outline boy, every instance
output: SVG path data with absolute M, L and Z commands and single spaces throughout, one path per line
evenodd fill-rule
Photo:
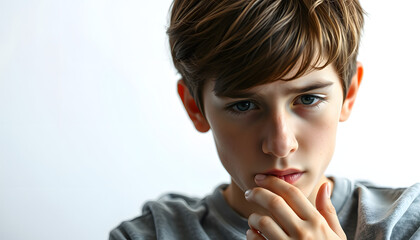
M 337 125 L 349 117 L 362 79 L 363 67 L 356 61 L 363 22 L 363 11 L 357 0 L 219 0 L 175 0 L 172 7 L 171 21 L 168 32 L 174 65 L 183 77 L 178 83 L 178 92 L 186 110 L 196 129 L 201 132 L 212 131 L 220 160 L 231 177 L 231 184 L 219 186 L 212 194 L 202 199 L 170 194 L 157 201 L 147 203 L 144 207 L 142 216 L 123 223 L 112 232 L 109 239 L 420 239 L 420 184 L 404 189 L 377 188 L 366 183 L 353 183 L 346 179 L 325 177 L 324 173 L 333 155 Z

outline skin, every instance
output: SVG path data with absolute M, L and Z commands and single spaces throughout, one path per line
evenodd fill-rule
M 315 70 L 297 79 L 290 81 L 278 81 L 254 87 L 243 92 L 245 96 L 216 96 L 212 90 L 215 84 L 211 81 L 207 82 L 203 90 L 203 103 L 204 115 L 200 112 L 182 79 L 178 83 L 178 91 L 190 118 L 198 131 L 205 132 L 211 129 L 213 134 L 220 160 L 231 177 L 231 183 L 223 193 L 226 200 L 233 209 L 248 220 L 251 230 L 246 233 L 248 239 L 272 239 L 299 239 L 310 237 L 317 239 L 346 239 L 345 235 L 339 223 L 334 209 L 329 198 L 333 188 L 333 182 L 325 177 L 324 173 L 332 157 L 334 151 L 338 122 L 347 120 L 351 112 L 363 74 L 363 67 L 359 62 L 357 72 L 353 77 L 347 96 L 343 98 L 341 81 L 331 64 L 321 70 Z M 282 170 L 291 168 L 301 170 L 303 174 L 295 183 L 290 184 L 276 177 L 263 174 L 273 169 Z M 313 90 L 302 90 L 309 86 L 314 86 Z

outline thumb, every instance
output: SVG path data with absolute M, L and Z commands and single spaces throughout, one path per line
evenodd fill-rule
M 346 236 L 340 224 L 334 207 L 332 203 L 330 198 L 331 194 L 331 188 L 330 183 L 327 182 L 322 185 L 319 189 L 316 199 L 316 207 L 319 212 L 325 219 L 332 230 L 342 239 L 346 239 Z

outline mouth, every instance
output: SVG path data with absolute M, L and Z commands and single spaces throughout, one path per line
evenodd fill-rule
M 304 173 L 304 172 L 297 169 L 287 169 L 285 170 L 272 170 L 265 173 L 263 174 L 274 176 L 289 183 L 290 184 L 297 182 Z

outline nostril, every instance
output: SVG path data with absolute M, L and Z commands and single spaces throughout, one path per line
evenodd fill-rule
M 272 155 L 277 158 L 285 158 L 291 154 L 292 153 L 296 152 L 298 148 L 298 146 L 297 142 L 295 138 L 282 139 L 276 138 L 267 138 L 262 144 L 262 151 L 266 154 Z

